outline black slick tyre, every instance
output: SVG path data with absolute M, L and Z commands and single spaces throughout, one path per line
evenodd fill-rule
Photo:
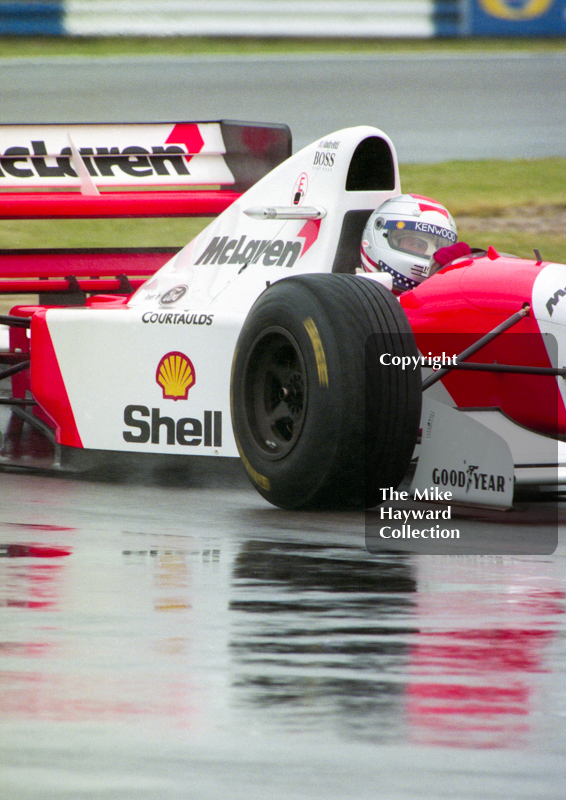
M 233 428 L 239 452 L 252 483 L 267 500 L 277 506 L 292 509 L 330 508 L 339 509 L 364 509 L 382 501 L 382 488 L 397 487 L 407 470 L 418 434 L 421 402 L 421 369 L 390 364 L 402 357 L 419 356 L 406 316 L 396 297 L 373 280 L 340 274 L 314 274 L 288 277 L 269 287 L 252 306 L 239 337 L 233 361 L 231 395 Z

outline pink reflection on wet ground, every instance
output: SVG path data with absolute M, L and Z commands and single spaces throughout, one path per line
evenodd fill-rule
M 72 552 L 71 548 L 36 544 L 30 544 L 12 543 L 10 544 L 4 544 L 0 545 L 0 557 L 15 558 L 57 558 L 70 555 Z
M 65 565 L 66 558 L 71 555 L 72 549 L 68 547 L 17 543 L 0 545 L 0 606 L 27 609 L 51 609 L 57 607 L 60 597 L 60 584 Z
M 407 555 L 368 560 L 357 550 L 260 541 L 230 550 L 175 536 L 155 537 L 150 544 L 140 535 L 71 538 L 71 547 L 54 531 L 46 531 L 41 544 L 21 542 L 2 545 L 13 557 L 0 558 L 0 601 L 7 624 L 0 647 L 0 717 L 45 722 L 164 722 L 177 730 L 214 729 L 226 723 L 263 725 L 268 730 L 343 730 L 346 737 L 440 747 L 505 748 L 529 745 L 540 736 L 546 679 L 557 669 L 550 655 L 564 612 L 563 578 L 551 562 L 521 559 L 411 557 Z
M 202 712 L 202 685 L 185 670 L 192 651 L 185 631 L 191 609 L 191 559 L 186 550 L 166 548 L 133 552 L 118 549 L 102 554 L 83 540 L 77 548 L 58 544 L 10 543 L 0 546 L 0 608 L 4 605 L 6 626 L 0 646 L 0 717 L 53 723 L 60 722 L 111 722 L 161 718 L 169 720 L 178 729 L 191 729 Z M 46 533 L 59 532 L 57 526 L 46 526 Z M 179 621 L 170 624 L 163 618 L 169 616 Z M 41 617 L 28 611 L 43 610 Z
M 0 673 L 0 716 L 15 717 L 28 720 L 56 722 L 99 722 L 146 717 L 163 717 L 174 718 L 180 727 L 191 727 L 200 713 L 197 690 L 190 687 L 181 675 L 175 680 L 168 679 L 164 681 L 160 676 L 145 675 L 137 678 L 118 676 L 114 671 L 100 672 L 95 675 L 53 674 L 38 671 L 21 673 L 11 672 Z
M 557 636 L 565 597 L 559 581 L 534 562 L 508 559 L 453 562 L 450 567 L 441 560 L 436 564 L 424 559 L 421 565 L 422 590 L 417 593 L 416 611 L 419 622 L 419 632 L 411 648 L 409 669 L 410 679 L 406 693 L 406 712 L 413 742 L 420 744 L 457 747 L 502 748 L 525 746 L 536 736 L 532 720 L 544 705 L 542 676 L 550 672 L 549 657 L 550 647 Z

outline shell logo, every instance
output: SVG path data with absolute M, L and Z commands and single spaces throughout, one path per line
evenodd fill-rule
M 176 400 L 183 399 L 187 399 L 189 389 L 195 384 L 196 379 L 194 366 L 189 358 L 181 352 L 177 351 L 167 353 L 160 361 L 156 373 L 156 382 L 162 387 L 164 399 L 171 399 Z
M 403 229 L 405 226 L 405 222 L 403 221 L 398 221 L 396 225 L 397 228 L 399 229 Z

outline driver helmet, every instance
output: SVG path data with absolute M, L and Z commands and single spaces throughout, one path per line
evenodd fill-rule
M 403 194 L 387 200 L 371 214 L 364 229 L 361 246 L 361 259 L 363 270 L 367 272 L 385 272 L 391 274 L 393 279 L 393 289 L 400 292 L 412 289 L 440 268 L 436 263 L 432 266 L 432 256 L 439 249 L 457 242 L 457 229 L 451 214 L 438 202 L 429 198 L 411 194 Z

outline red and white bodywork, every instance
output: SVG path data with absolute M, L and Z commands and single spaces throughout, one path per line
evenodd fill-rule
M 566 366 L 566 307 L 561 301 L 566 281 L 566 266 L 537 260 L 526 260 L 498 254 L 492 247 L 487 252 L 458 260 L 401 297 L 400 302 L 407 313 L 420 353 L 453 356 L 460 353 L 522 309 L 529 310 L 519 321 L 467 359 L 467 363 L 522 368 L 514 372 L 452 370 L 424 393 L 423 436 L 432 400 L 464 411 L 454 423 L 455 431 L 444 417 L 436 445 L 440 451 L 433 456 L 424 471 L 425 458 L 421 459 L 419 481 L 423 486 L 439 482 L 452 491 L 463 501 L 471 500 L 469 480 L 457 487 L 454 477 L 438 481 L 439 463 L 443 463 L 444 475 L 462 475 L 464 464 L 473 461 L 464 444 L 476 440 L 477 461 L 491 447 L 495 462 L 504 463 L 497 471 L 508 487 L 518 484 L 555 486 L 566 481 L 566 448 L 563 441 L 566 431 L 566 388 L 564 376 L 549 373 Z M 497 477 L 480 502 L 498 505 Z M 509 505 L 511 494 L 501 505 Z
M 230 425 L 229 377 L 235 342 L 251 305 L 267 285 L 295 272 L 318 272 L 334 266 L 345 222 L 351 213 L 369 212 L 384 199 L 401 191 L 392 142 L 382 133 L 372 128 L 353 128 L 327 137 L 285 161 L 238 198 L 212 223 L 124 302 L 92 300 L 86 308 L 54 308 L 34 310 L 31 327 L 32 352 L 31 391 L 57 431 L 57 440 L 61 445 L 100 450 L 211 456 L 238 456 Z M 178 353 L 179 370 L 191 363 L 194 380 L 187 392 L 171 392 L 159 381 L 158 366 L 170 353 Z M 382 176 L 377 173 L 368 189 L 358 176 L 351 177 L 355 150 L 373 146 L 376 152 L 362 157 L 384 160 Z M 282 209 L 270 220 L 269 208 Z M 349 174 L 353 189 L 347 189 Z
M 261 174 L 254 157 L 254 146 L 264 154 L 272 143 L 281 155 L 280 131 L 266 130 L 243 146 L 246 136 L 215 123 L 185 123 L 143 132 L 143 126 L 124 126 L 119 132 L 91 126 L 76 126 L 71 132 L 46 128 L 25 132 L 27 147 L 8 146 L 0 133 L 0 166 L 14 188 L 48 180 L 58 187 L 68 179 L 82 191 L 66 198 L 45 196 L 46 216 L 111 215 L 113 202 L 122 214 L 128 203 L 128 192 L 98 194 L 102 187 L 122 185 L 124 178 L 149 180 L 150 191 L 131 193 L 132 210 L 146 204 L 147 213 L 211 214 L 225 208 L 202 232 L 127 297 L 91 296 L 83 307 L 21 307 L 13 315 L 31 318 L 31 378 L 14 377 L 15 397 L 23 398 L 29 388 L 40 409 L 35 413 L 54 430 L 57 445 L 99 451 L 237 457 L 238 452 L 231 429 L 229 383 L 235 344 L 250 307 L 267 286 L 294 273 L 356 272 L 361 233 L 370 213 L 384 200 L 401 193 L 396 153 L 390 139 L 378 129 L 362 126 L 332 133 Z M 470 360 L 549 368 L 566 365 L 566 266 L 501 256 L 492 251 L 454 263 L 400 298 L 422 355 L 455 355 L 528 304 L 530 310 L 524 318 Z M 503 419 L 512 425 L 512 438 L 521 430 L 552 448 L 545 462 L 555 468 L 562 461 L 556 452 L 566 431 L 565 389 L 563 376 L 454 371 L 429 390 L 430 397 L 448 407 L 469 410 L 468 418 L 505 438 Z M 164 200 L 150 189 L 164 178 L 173 186 L 212 183 L 214 188 L 175 192 Z M 229 155 L 225 137 L 239 134 L 238 144 Z M 387 283 L 387 277 L 377 274 L 358 278 Z M 24 202 L 43 208 L 39 194 Z M 22 344 L 21 331 L 14 331 L 11 345 Z
M 531 261 L 500 255 L 491 248 L 485 256 L 460 259 L 412 291 L 401 296 L 400 301 L 409 318 L 421 352 L 436 351 L 441 340 L 446 352 L 457 353 L 526 305 L 532 310 L 522 321 L 482 349 L 475 360 L 536 367 L 556 367 L 566 364 L 564 325 L 566 321 L 566 303 L 562 306 L 555 298 L 566 282 L 566 266 L 557 264 Z M 566 386 L 563 379 L 544 375 L 535 379 L 530 374 L 497 374 L 463 373 L 455 371 L 443 379 L 437 398 L 460 407 L 497 407 L 518 423 L 533 430 L 555 436 L 566 432 L 565 396 Z

